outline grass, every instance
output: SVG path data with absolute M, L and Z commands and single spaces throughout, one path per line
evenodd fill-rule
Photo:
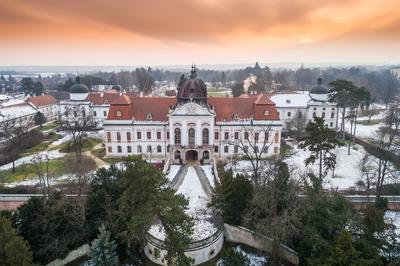
M 50 133 L 42 142 L 27 150 L 22 153 L 23 156 L 30 155 L 36 153 L 41 152 L 47 149 L 52 142 L 57 140 L 61 137 L 59 135 L 54 133 Z
M 92 138 L 87 138 L 82 140 L 82 151 L 88 151 L 92 149 L 93 149 L 93 147 L 102 142 L 100 139 Z M 60 151 L 66 153 L 75 152 L 75 147 L 73 139 L 64 143 L 57 147 Z
M 382 121 L 378 119 L 371 119 L 368 123 L 368 120 L 363 120 L 357 121 L 357 124 L 366 125 L 366 126 L 371 125 L 375 125 L 380 123 Z
M 52 160 L 49 161 L 49 172 L 51 176 L 56 177 L 61 176 L 67 174 L 71 174 L 79 172 L 87 172 L 96 169 L 96 165 L 92 158 L 85 156 L 82 157 L 82 161 L 79 165 L 76 161 L 75 157 L 72 155 L 67 155 L 66 157 Z M 37 176 L 36 172 L 37 167 L 33 164 L 24 164 L 16 167 L 14 174 L 11 169 L 3 171 L 0 171 L 0 178 L 4 178 L 4 182 L 7 183 L 25 180 L 30 179 Z M 43 169 L 46 169 L 45 163 L 43 163 Z
M 55 122 L 52 122 L 48 123 L 44 125 L 39 129 L 42 131 L 46 131 L 54 128 L 58 126 L 59 125 Z

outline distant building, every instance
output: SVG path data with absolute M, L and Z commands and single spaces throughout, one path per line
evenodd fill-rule
M 55 120 L 58 116 L 60 111 L 59 106 L 56 99 L 53 96 L 49 95 L 42 95 L 40 96 L 34 96 L 30 97 L 25 101 L 27 102 L 39 112 L 43 114 L 47 121 Z
M 333 129 L 336 129 L 336 118 L 337 112 L 336 107 L 336 103 L 329 102 L 328 95 L 328 88 L 322 84 L 322 78 L 319 78 L 317 84 L 311 88 L 309 92 L 285 94 L 276 94 L 271 96 L 271 100 L 275 103 L 279 114 L 279 117 L 283 124 L 285 130 L 289 130 L 293 127 L 297 120 L 304 119 L 305 123 L 309 122 L 315 117 L 320 117 L 324 118 L 326 126 Z
M 176 97 L 142 97 L 122 95 L 112 101 L 108 115 L 103 125 L 105 134 L 104 139 L 107 156 L 126 156 L 132 154 L 139 154 L 149 159 L 170 160 L 170 163 L 184 163 L 188 161 L 200 161 L 204 163 L 210 163 L 215 159 L 228 159 L 236 156 L 243 155 L 243 149 L 251 149 L 245 144 L 255 141 L 255 152 L 263 147 L 264 156 L 270 156 L 278 154 L 280 150 L 281 125 L 275 104 L 265 94 L 247 98 L 217 97 L 208 97 L 205 83 L 197 77 L 195 69 L 193 67 L 190 78 L 185 79 L 179 87 Z M 264 143 L 269 143 L 265 148 Z

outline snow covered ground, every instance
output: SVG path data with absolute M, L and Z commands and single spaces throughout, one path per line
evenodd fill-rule
M 25 186 L 35 186 L 40 184 L 39 178 L 35 177 L 27 180 L 19 181 L 5 184 L 6 187 Z M 51 178 L 49 182 L 50 185 L 55 185 L 61 182 L 70 181 L 74 181 L 76 177 L 74 174 L 67 174 L 60 176 Z
M 400 212 L 392 211 L 386 211 L 385 214 L 385 218 L 386 220 L 394 225 L 395 225 L 396 229 L 395 230 L 396 234 L 400 235 Z
M 57 150 L 53 150 L 51 151 L 46 151 L 39 153 L 42 157 L 43 158 L 45 158 L 45 156 L 48 156 L 49 159 L 55 159 L 64 157 L 67 154 L 63 153 L 62 153 Z M 34 155 L 30 155 L 22 157 L 15 161 L 15 167 L 25 164 L 33 163 L 33 160 L 39 155 L 37 154 L 32 154 Z M 0 166 L 0 171 L 5 170 L 11 169 L 12 167 L 12 163 L 9 163 L 2 166 Z
M 170 165 L 169 173 L 166 175 L 168 176 L 166 176 L 169 181 L 172 181 L 178 172 L 181 167 L 180 165 Z
M 352 150 L 348 156 L 347 147 L 340 147 L 335 150 L 336 158 L 337 161 L 335 171 L 328 174 L 324 181 L 323 187 L 327 189 L 331 189 L 346 190 L 350 188 L 355 187 L 357 182 L 361 179 L 362 175 L 360 165 L 363 158 L 366 153 L 365 149 L 361 145 L 356 145 L 350 149 Z M 284 161 L 288 164 L 288 166 L 292 173 L 292 177 L 299 179 L 307 173 L 310 172 L 318 173 L 318 161 L 313 165 L 305 166 L 305 160 L 311 153 L 307 150 L 300 149 L 295 143 L 292 147 L 293 155 Z M 227 165 L 227 168 L 232 167 L 235 173 L 250 174 L 252 169 L 249 161 L 239 161 L 232 165 Z
M 250 262 L 250 266 L 262 266 L 266 265 L 267 261 L 267 257 L 255 253 L 249 252 L 245 250 L 239 245 L 236 246 L 232 248 L 236 251 L 236 252 L 241 254 L 248 258 Z M 223 266 L 224 264 L 222 260 L 220 260 L 215 264 L 218 266 Z
M 208 179 L 211 186 L 211 187 L 215 187 L 214 176 L 212 173 L 212 166 L 210 165 L 202 165 L 204 166 L 200 166 L 204 171 L 206 175 L 206 176 Z
M 202 188 L 200 181 L 194 168 L 190 166 L 182 184 L 178 189 L 176 193 L 184 195 L 189 201 L 189 204 L 187 212 L 190 216 L 194 218 L 194 231 L 192 237 L 194 241 L 200 240 L 206 238 L 210 236 L 217 231 L 217 229 L 214 224 L 210 221 L 212 217 L 212 212 L 207 207 L 208 202 L 210 200 L 207 195 Z M 163 228 L 161 224 L 155 224 L 150 228 L 149 233 L 159 239 L 164 240 L 166 236 Z

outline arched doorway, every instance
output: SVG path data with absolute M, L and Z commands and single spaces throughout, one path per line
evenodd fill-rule
M 198 152 L 195 150 L 188 150 L 186 153 L 186 161 L 189 162 L 196 162 L 198 159 Z

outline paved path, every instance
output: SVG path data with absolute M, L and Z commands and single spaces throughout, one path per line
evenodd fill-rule
M 197 165 L 196 165 L 194 166 L 193 166 L 197 174 L 199 180 L 202 186 L 202 188 L 205 192 L 209 198 L 211 198 L 213 193 L 211 185 L 203 169 Z
M 186 175 L 188 170 L 188 166 L 186 165 L 182 165 L 181 167 L 171 182 L 170 187 L 176 190 L 178 190 L 178 189 L 183 182 L 184 178 Z

